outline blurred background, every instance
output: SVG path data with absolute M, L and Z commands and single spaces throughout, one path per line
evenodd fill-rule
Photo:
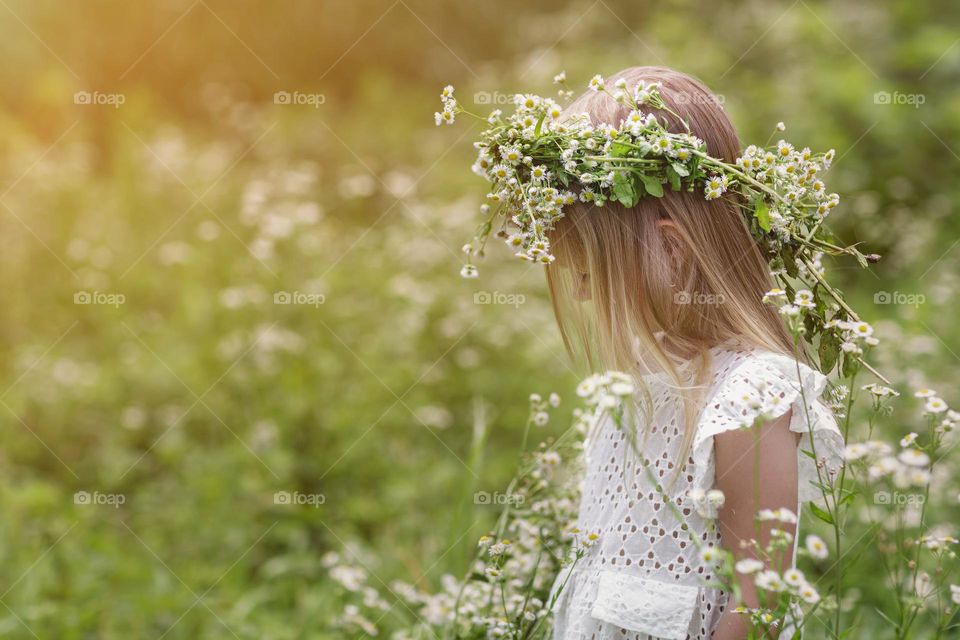
M 568 400 L 579 374 L 569 368 L 553 323 L 540 268 L 519 264 L 497 243 L 482 263 L 480 280 L 460 279 L 460 249 L 476 224 L 485 184 L 469 172 L 476 124 L 434 128 L 440 88 L 451 82 L 462 102 L 481 111 L 501 106 L 518 90 L 552 95 L 551 77 L 564 69 L 572 86 L 635 64 L 667 65 L 698 76 L 719 94 L 746 142 L 765 143 L 779 120 L 792 142 L 838 153 L 829 184 L 844 197 L 830 223 L 841 237 L 885 256 L 870 273 L 841 261 L 826 266 L 884 342 L 877 365 L 899 385 L 928 384 L 955 403 L 960 330 L 956 324 L 960 226 L 955 211 L 960 199 L 960 5 L 950 0 L 636 1 L 513 2 L 169 0 L 149 2 L 0 0 L 0 131 L 0 289 L 0 377 L 0 638 L 325 638 L 339 635 L 329 622 L 339 609 L 338 589 L 324 577 L 323 554 L 346 549 L 387 585 L 394 578 L 435 586 L 444 572 L 459 574 L 498 508 L 476 502 L 475 492 L 503 490 L 515 467 L 529 393 L 555 391 Z M 861 590 L 864 625 L 883 625 L 868 613 L 884 589 L 866 574 L 847 577 Z M 569 401 L 540 438 L 565 429 Z M 959 521 L 955 498 L 939 520 Z M 884 429 L 902 436 L 896 415 Z

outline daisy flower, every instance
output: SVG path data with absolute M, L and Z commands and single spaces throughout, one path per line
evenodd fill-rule
M 817 560 L 823 560 L 827 558 L 829 552 L 826 543 L 818 536 L 811 534 L 806 537 L 805 542 L 805 547 L 812 557 Z
M 935 396 L 927 398 L 924 409 L 928 413 L 940 413 L 945 412 L 948 408 L 947 404 L 940 398 Z

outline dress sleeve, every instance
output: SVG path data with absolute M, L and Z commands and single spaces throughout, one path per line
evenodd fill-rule
M 822 494 L 817 484 L 831 484 L 842 464 L 844 443 L 832 411 L 819 400 L 828 380 L 821 373 L 786 356 L 770 353 L 754 353 L 737 366 L 713 390 L 699 418 L 693 444 L 694 476 L 693 487 L 704 490 L 712 489 L 715 481 L 714 437 L 722 432 L 752 427 L 759 418 L 772 420 L 792 409 L 790 430 L 802 434 L 798 446 L 798 499 L 803 502 L 817 499 Z

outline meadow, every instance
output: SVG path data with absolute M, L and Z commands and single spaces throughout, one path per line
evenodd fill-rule
M 960 331 L 957 327 L 960 181 L 960 8 L 948 1 L 758 2 L 695 2 L 453 3 L 372 0 L 278 3 L 222 0 L 73 4 L 8 0 L 3 4 L 0 129 L 6 142 L 0 162 L 0 354 L 0 509 L 0 638 L 356 638 L 337 624 L 345 589 L 328 577 L 323 558 L 332 551 L 358 560 L 384 591 L 396 579 L 435 589 L 444 573 L 460 575 L 499 511 L 476 495 L 503 492 L 516 467 L 530 393 L 559 393 L 562 407 L 530 437 L 539 441 L 565 431 L 580 377 L 562 350 L 540 267 L 517 264 L 505 247 L 491 246 L 479 280 L 460 279 L 461 247 L 477 223 L 484 184 L 470 173 L 472 128 L 434 128 L 439 91 L 448 82 L 480 111 L 495 108 L 516 91 L 551 92 L 550 78 L 562 69 L 577 88 L 594 75 L 636 64 L 663 64 L 697 75 L 721 95 L 744 140 L 764 142 L 780 120 L 788 138 L 838 153 L 829 180 L 844 199 L 830 223 L 838 236 L 884 256 L 867 271 L 845 260 L 826 267 L 881 340 L 872 360 L 903 396 L 877 421 L 873 436 L 895 441 L 907 434 L 923 406 L 911 390 L 931 386 L 948 402 L 959 401 Z M 852 595 L 841 604 L 858 637 L 889 637 L 889 624 L 874 612 L 891 594 L 869 557 L 878 544 L 858 509 L 846 527 L 855 552 L 843 580 Z M 960 534 L 960 451 L 946 452 L 935 477 L 925 513 L 946 534 Z M 852 428 L 866 438 L 866 417 L 855 414 Z

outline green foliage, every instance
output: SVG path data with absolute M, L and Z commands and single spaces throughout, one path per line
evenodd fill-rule
M 721 94 L 743 140 L 764 139 L 778 119 L 787 122 L 787 137 L 839 150 L 830 185 L 846 198 L 830 223 L 839 238 L 883 255 L 873 277 L 859 269 L 831 271 L 884 343 L 878 368 L 898 383 L 925 381 L 954 403 L 956 324 L 957 159 L 948 150 L 960 136 L 960 67 L 954 42 L 958 8 L 953 2 L 720 2 L 706 16 L 692 1 L 555 5 L 504 3 L 233 3 L 19 2 L 6 3 L 1 125 L 5 140 L 0 245 L 1 403 L 0 636 L 15 638 L 354 638 L 330 626 L 342 595 L 319 567 L 324 554 L 350 544 L 385 584 L 396 578 L 435 586 L 444 572 L 463 574 L 478 535 L 490 529 L 495 511 L 473 502 L 474 491 L 502 489 L 512 474 L 529 391 L 571 393 L 573 383 L 539 271 L 518 264 L 498 242 L 488 248 L 481 280 L 459 279 L 460 246 L 474 225 L 483 182 L 465 172 L 474 150 L 428 120 L 438 86 L 453 80 L 462 94 L 535 84 L 546 94 L 551 75 L 564 67 L 572 79 L 636 64 L 665 64 L 693 73 Z M 890 588 L 871 573 L 844 578 L 861 589 L 853 611 L 863 635 L 885 636 L 890 625 L 873 612 Z M 120 107 L 73 104 L 75 91 L 118 92 L 127 98 Z M 930 500 L 935 522 L 960 522 L 954 479 L 951 499 Z M 319 107 L 273 104 L 276 91 L 324 94 Z M 275 504 L 276 491 L 326 497 L 317 507 Z M 875 92 L 926 95 L 923 105 L 877 104 Z M 277 291 L 325 296 L 322 304 L 273 304 Z M 77 292 L 124 295 L 120 305 L 73 303 Z M 123 504 L 76 504 L 75 492 L 124 497 Z M 876 423 L 875 434 L 904 436 L 897 414 Z M 847 367 L 825 332 L 819 357 Z M 873 303 L 883 292 L 911 295 L 918 303 Z M 855 541 L 869 525 L 850 521 L 845 534 Z M 663 188 L 635 182 L 622 197 Z M 825 637 L 815 626 L 804 637 Z

